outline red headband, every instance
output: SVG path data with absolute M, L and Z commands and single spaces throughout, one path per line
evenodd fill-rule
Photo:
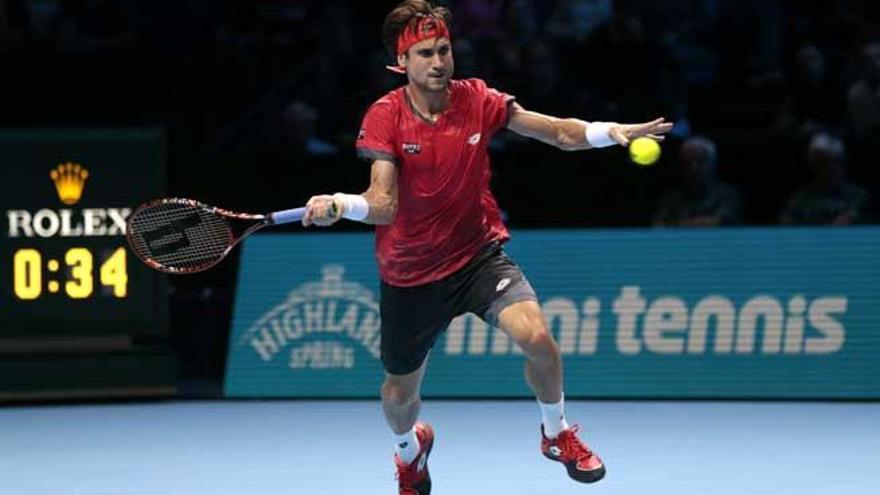
M 404 54 L 411 46 L 427 39 L 433 38 L 450 37 L 449 31 L 445 22 L 442 18 L 420 14 L 416 14 L 418 20 L 413 24 L 406 26 L 399 35 L 397 41 L 396 50 L 398 56 Z M 405 73 L 405 68 L 398 66 L 386 66 L 386 68 L 393 71 L 401 74 Z

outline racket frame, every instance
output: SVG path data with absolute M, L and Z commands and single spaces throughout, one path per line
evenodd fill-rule
M 266 226 L 274 224 L 271 215 L 241 213 L 208 205 L 192 199 L 184 198 L 162 198 L 145 203 L 136 208 L 128 218 L 126 225 L 126 239 L 134 255 L 152 269 L 169 274 L 193 274 L 208 270 L 222 261 L 240 241 L 249 235 Z M 230 238 L 227 246 L 220 256 L 210 264 L 202 265 L 192 268 L 171 267 L 160 263 L 149 257 L 142 257 L 135 248 L 135 243 L 132 236 L 131 221 L 140 211 L 157 206 L 167 204 L 177 204 L 203 210 L 221 217 L 236 220 L 257 222 L 243 231 L 240 235 L 236 236 L 234 230 L 229 225 Z

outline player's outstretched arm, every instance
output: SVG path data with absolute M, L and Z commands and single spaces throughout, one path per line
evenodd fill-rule
M 395 164 L 391 161 L 378 159 L 373 161 L 371 169 L 371 181 L 368 190 L 359 195 L 337 193 L 333 195 L 317 195 L 310 198 L 306 205 L 306 211 L 302 221 L 303 225 L 330 226 L 342 218 L 347 218 L 366 223 L 379 225 L 390 224 L 394 219 L 397 208 L 397 172 Z
M 393 162 L 379 159 L 373 162 L 371 170 L 371 182 L 369 188 L 362 195 L 369 205 L 369 213 L 364 222 L 377 225 L 386 225 L 392 223 L 396 214 L 398 201 L 397 168 Z
M 603 122 L 589 122 L 572 118 L 559 118 L 527 110 L 517 103 L 511 103 L 508 129 L 521 135 L 538 140 L 564 150 L 580 150 L 617 144 L 625 146 L 632 140 L 639 137 L 648 137 L 659 141 L 663 139 L 663 135 L 672 129 L 673 124 L 661 117 L 649 122 L 637 124 L 626 124 Z

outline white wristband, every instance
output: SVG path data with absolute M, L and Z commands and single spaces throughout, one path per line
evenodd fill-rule
M 617 144 L 611 137 L 609 132 L 612 127 L 618 125 L 616 122 L 590 122 L 586 124 L 585 135 L 586 141 L 594 148 L 601 148 L 611 146 Z
M 356 195 L 340 193 L 333 194 L 334 199 L 339 199 L 344 205 L 343 217 L 351 220 L 362 221 L 367 218 L 369 211 L 369 204 L 365 198 L 361 195 Z

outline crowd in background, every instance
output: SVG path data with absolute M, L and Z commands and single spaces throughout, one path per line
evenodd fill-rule
M 663 116 L 676 123 L 656 166 L 637 167 L 620 148 L 565 153 L 503 131 L 492 142 L 494 191 L 511 227 L 563 227 L 768 225 L 843 225 L 875 222 L 880 183 L 874 172 L 880 132 L 880 2 L 869 0 L 452 0 L 437 2 L 453 9 L 452 38 L 457 77 L 480 77 L 529 109 L 564 117 L 635 122 Z M 383 68 L 394 60 L 380 42 L 381 21 L 397 0 L 0 0 L 0 127 L 63 127 L 158 126 L 167 132 L 169 193 L 245 211 L 266 211 L 299 205 L 314 193 L 364 190 L 370 168 L 354 156 L 354 141 L 367 105 L 405 80 Z M 180 352 L 183 377 L 222 377 L 225 352 L 223 329 L 228 326 L 236 268 L 235 253 L 229 261 L 198 277 L 175 277 L 171 288 L 172 340 Z M 348 221 L 336 229 L 367 229 Z
M 451 8 L 456 77 L 481 77 L 534 111 L 593 120 L 642 121 L 661 115 L 677 123 L 658 166 L 642 171 L 625 163 L 625 154 L 600 152 L 574 157 L 503 134 L 493 143 L 497 192 L 512 224 L 528 226 L 779 224 L 841 224 L 870 222 L 873 217 L 870 199 L 879 193 L 872 177 L 873 145 L 880 133 L 880 5 L 868 0 L 814 1 L 752 0 L 453 0 L 437 2 Z M 289 0 L 0 0 L 0 54 L 5 62 L 1 126 L 160 125 L 169 131 L 172 191 L 209 197 L 235 184 L 234 201 L 250 208 L 284 206 L 325 188 L 357 190 L 365 185 L 366 168 L 353 157 L 353 138 L 369 103 L 405 81 L 383 67 L 393 61 L 378 36 L 384 14 L 397 2 Z M 586 211 L 569 208 L 572 195 L 596 199 Z M 535 160 L 555 167 L 534 169 Z

